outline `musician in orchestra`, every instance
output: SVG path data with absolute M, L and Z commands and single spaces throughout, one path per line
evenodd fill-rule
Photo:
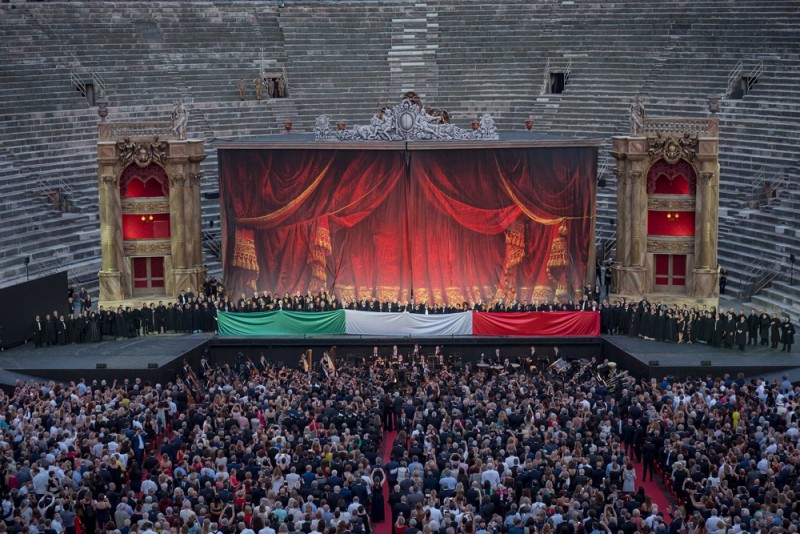
M 326 378 L 330 378 L 331 376 L 335 375 L 335 367 L 332 359 L 329 352 L 325 351 L 323 354 L 321 361 L 322 368 Z
M 554 361 L 560 359 L 564 357 L 557 346 L 554 346 L 553 349 L 554 354 L 553 357 Z
M 500 350 L 499 348 L 495 350 L 494 359 L 493 357 L 492 364 L 495 365 L 500 365 L 502 362 L 501 353 L 500 355 Z

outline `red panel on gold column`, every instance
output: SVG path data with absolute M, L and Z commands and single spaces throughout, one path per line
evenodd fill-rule
M 663 236 L 690 237 L 695 235 L 695 213 L 692 211 L 656 211 L 652 210 L 648 212 L 648 236 Z

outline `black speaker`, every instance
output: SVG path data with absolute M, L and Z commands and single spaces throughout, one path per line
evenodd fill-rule
M 105 369 L 107 368 L 107 364 L 105 363 L 97 363 L 96 366 L 97 369 Z
M 609 222 L 611 226 L 615 226 L 616 222 L 614 218 L 610 218 L 612 219 L 609 219 Z
M 600 178 L 598 181 L 598 187 L 604 188 L 605 186 L 606 188 L 606 181 L 604 178 Z
M 790 262 L 794 264 L 796 260 L 796 257 L 794 253 L 793 253 L 791 254 L 790 255 Z M 26 263 L 27 265 L 27 262 Z
M 159 365 L 157 363 L 151 362 L 147 364 L 148 369 L 158 369 L 159 367 Z
M 30 263 L 30 256 L 26 256 L 24 259 L 24 263 L 27 267 Z M 794 261 L 793 259 L 792 261 Z
M 710 360 L 701 360 L 701 366 L 711 366 L 712 364 Z
M 651 360 L 647 363 L 651 367 L 656 367 L 660 366 L 660 364 L 659 360 Z

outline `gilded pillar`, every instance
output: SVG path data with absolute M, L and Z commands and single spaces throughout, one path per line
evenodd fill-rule
M 629 244 L 629 266 L 645 267 L 646 236 L 646 219 L 647 199 L 646 182 L 643 177 L 643 172 L 638 170 L 631 170 L 627 174 L 629 200 L 630 230 L 631 232 Z
M 184 219 L 185 221 L 184 206 L 185 198 L 184 185 L 186 178 L 183 173 L 178 173 L 170 177 L 170 185 L 169 196 L 171 219 L 171 247 L 173 270 L 182 270 L 186 269 L 185 241 L 185 230 Z
M 696 248 L 697 252 L 696 263 L 696 268 L 707 269 L 716 267 L 716 242 L 716 228 L 718 213 L 718 195 L 715 182 L 715 172 L 704 172 L 699 175 L 696 199 L 696 211 L 698 215 L 696 225 Z
M 101 169 L 98 189 L 99 193 L 101 254 L 101 269 L 98 274 L 100 289 L 100 301 L 118 300 L 123 298 L 122 277 L 120 262 L 122 250 L 121 205 L 117 178 L 112 169 Z
M 118 261 L 115 246 L 116 227 L 120 219 L 119 213 L 114 213 L 114 197 L 119 195 L 117 187 L 117 180 L 115 176 L 100 176 L 99 198 L 101 238 L 101 269 L 104 271 L 114 271 L 118 270 Z
M 629 252 L 630 232 L 629 223 L 630 219 L 629 214 L 630 209 L 628 203 L 628 187 L 627 172 L 622 168 L 618 168 L 614 171 L 617 178 L 617 206 L 616 229 L 616 263 L 622 266 L 630 266 L 630 261 Z

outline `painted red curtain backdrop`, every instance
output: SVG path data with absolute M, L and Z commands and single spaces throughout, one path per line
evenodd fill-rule
M 560 148 L 528 149 L 424 150 L 412 152 L 410 200 L 412 279 L 414 294 L 421 300 L 455 302 L 490 302 L 498 299 L 524 301 L 550 299 L 554 296 L 572 297 L 584 285 L 591 239 L 594 190 L 594 150 Z
M 596 336 L 600 334 L 600 317 L 598 312 L 539 312 L 517 313 L 497 313 L 473 312 L 473 335 L 567 336 Z
M 221 200 L 224 212 L 226 284 L 238 294 L 261 290 L 283 293 L 306 292 L 327 288 L 348 299 L 362 295 L 371 295 L 378 288 L 400 289 L 410 287 L 408 259 L 403 248 L 408 241 L 406 230 L 405 169 L 403 153 L 398 151 L 322 150 L 219 150 Z
M 327 288 L 346 300 L 374 296 L 379 298 L 454 303 L 516 299 L 520 301 L 572 295 L 584 285 L 592 231 L 596 148 L 528 148 L 522 149 L 430 150 L 322 150 L 231 149 L 219 151 L 221 200 L 224 220 L 226 283 L 235 294 L 266 290 L 281 293 Z

